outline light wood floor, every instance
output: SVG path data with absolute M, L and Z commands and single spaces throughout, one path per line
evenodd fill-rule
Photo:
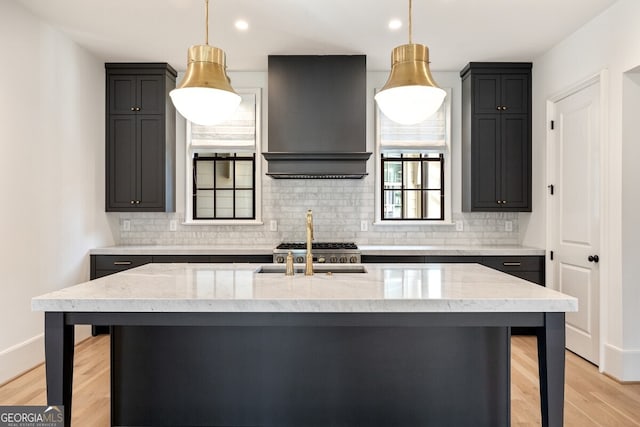
M 640 427 L 640 384 L 622 385 L 607 376 L 599 374 L 596 367 L 567 351 L 565 399 L 565 426 L 572 427 L 601 426 L 605 427 L 634 426 Z M 86 340 L 77 346 L 75 360 L 73 422 L 74 426 L 88 426 L 94 427 L 109 426 L 109 336 L 101 336 Z M 512 426 L 524 427 L 540 425 L 536 345 L 533 337 L 513 337 L 512 343 Z M 0 387 L 0 405 L 42 405 L 46 404 L 44 367 L 40 366 Z

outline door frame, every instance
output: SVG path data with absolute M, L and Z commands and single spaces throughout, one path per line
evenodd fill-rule
M 546 250 L 547 254 L 545 258 L 546 286 L 558 291 L 558 285 L 554 281 L 556 262 L 550 260 L 549 251 L 554 250 L 552 246 L 554 241 L 555 226 L 554 205 L 549 192 L 546 186 L 555 182 L 555 165 L 554 150 L 556 134 L 551 128 L 550 123 L 554 119 L 556 112 L 556 103 L 563 99 L 576 93 L 585 88 L 594 84 L 599 84 L 600 94 L 599 112 L 600 126 L 600 206 L 599 210 L 600 218 L 599 307 L 599 371 L 603 373 L 606 362 L 604 358 L 608 318 L 607 283 L 606 279 L 609 275 L 610 263 L 607 255 L 611 254 L 609 237 L 612 231 L 608 228 L 610 223 L 609 204 L 609 154 L 610 150 L 608 142 L 608 107 L 609 101 L 608 70 L 604 69 L 592 75 L 569 86 L 548 98 L 546 102 L 546 118 L 545 122 L 546 134 L 546 174 L 545 178 L 546 210 Z

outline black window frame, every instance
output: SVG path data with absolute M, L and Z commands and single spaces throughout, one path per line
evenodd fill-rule
M 194 153 L 192 169 L 193 169 L 192 208 L 192 214 L 193 220 L 226 220 L 249 221 L 256 219 L 256 153 Z M 228 191 L 233 190 L 233 216 L 229 217 L 220 217 L 216 216 L 216 191 L 221 190 Z M 232 161 L 234 170 L 232 187 L 217 188 L 216 184 L 216 173 L 217 161 Z M 252 184 L 251 188 L 236 186 L 235 165 L 235 161 L 251 161 L 252 167 Z M 236 217 L 236 190 L 251 190 L 252 194 L 251 202 L 252 204 L 252 217 Z M 204 217 L 198 216 L 197 203 L 198 190 L 207 191 L 213 191 L 214 207 L 212 217 Z M 204 187 L 198 188 L 197 179 L 198 161 L 213 161 L 213 187 Z
M 380 213 L 381 221 L 387 221 L 391 222 L 396 221 L 443 221 L 445 217 L 445 162 L 444 153 L 438 153 L 438 157 L 429 157 L 429 153 L 422 153 L 418 152 L 410 153 L 385 153 L 380 153 L 381 179 L 380 178 L 381 185 L 380 190 L 381 194 Z M 405 172 L 405 163 L 419 161 L 424 162 L 440 162 L 440 188 L 405 189 L 404 170 Z M 405 193 L 410 191 L 419 193 L 421 198 L 422 214 L 422 218 L 404 218 L 404 205 Z M 403 175 L 400 188 L 388 189 L 385 188 L 385 163 L 401 162 Z M 385 218 L 385 193 L 390 191 L 400 191 L 402 206 L 400 218 Z M 440 217 L 436 218 L 425 218 L 424 215 L 426 205 L 424 204 L 425 194 L 429 191 L 435 191 L 440 190 Z M 425 168 L 421 167 L 420 171 L 421 175 L 421 182 L 424 182 L 424 172 Z M 419 157 L 414 156 L 418 153 Z

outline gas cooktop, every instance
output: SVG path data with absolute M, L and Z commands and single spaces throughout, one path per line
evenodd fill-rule
M 356 244 L 352 242 L 312 242 L 312 248 L 313 262 L 322 263 L 361 263 L 361 256 Z M 285 263 L 287 252 L 291 251 L 296 263 L 302 263 L 305 261 L 306 249 L 306 243 L 298 242 L 283 242 L 274 249 L 273 263 Z
M 312 242 L 312 250 L 356 250 L 358 249 L 356 244 L 351 242 Z M 306 243 L 292 242 L 283 242 L 275 248 L 279 250 L 282 249 L 297 250 L 302 249 L 306 250 Z

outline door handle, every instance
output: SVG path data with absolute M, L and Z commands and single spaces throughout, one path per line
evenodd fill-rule
M 599 261 L 599 256 L 597 255 L 589 255 L 588 257 L 588 261 L 591 262 L 598 263 Z

